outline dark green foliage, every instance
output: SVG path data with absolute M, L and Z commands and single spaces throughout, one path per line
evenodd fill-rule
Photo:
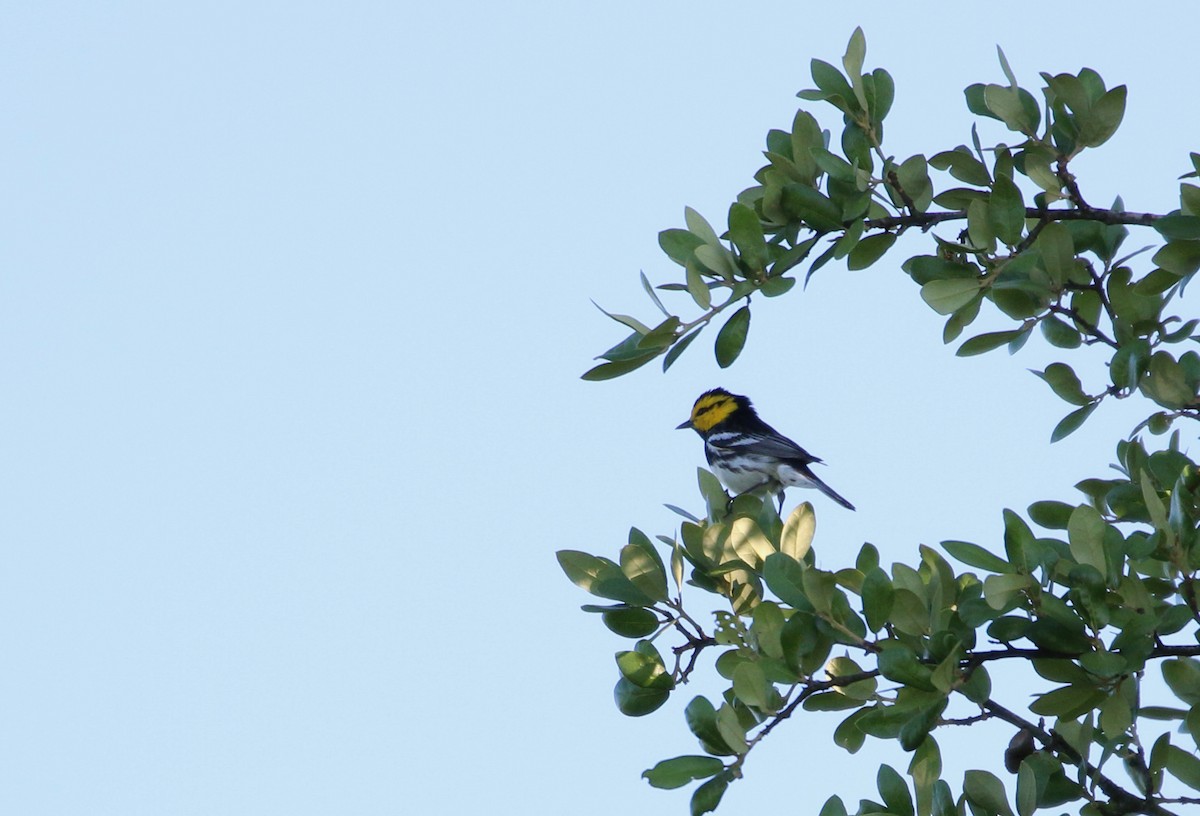
M 1050 433 L 1053 442 L 1075 431 L 1105 400 L 1141 396 L 1150 413 L 1116 449 L 1116 473 L 1078 482 L 1079 501 L 1043 500 L 1020 513 L 1004 509 L 992 542 L 943 541 L 941 551 L 970 570 L 959 574 L 941 552 L 924 546 L 912 564 L 882 565 L 876 548 L 865 544 L 851 567 L 819 570 L 812 552 L 816 517 L 806 503 L 781 520 L 770 502 L 750 493 L 730 500 L 710 472 L 700 471 L 703 518 L 692 517 L 660 548 L 634 528 L 617 561 L 576 551 L 558 553 L 567 577 L 608 604 L 583 606 L 634 647 L 617 653 L 616 705 L 631 717 L 653 712 L 698 669 L 710 667 L 729 685 L 718 701 L 696 696 L 686 708 L 686 724 L 702 752 L 663 760 L 644 774 L 653 786 L 671 789 L 699 781 L 690 801 L 693 815 L 713 811 L 760 739 L 804 712 L 843 712 L 833 743 L 854 753 L 869 739 L 893 740 L 913 757 L 906 775 L 882 765 L 876 779 L 879 800 L 861 799 L 857 816 L 1024 816 L 1065 806 L 1084 814 L 1171 813 L 1173 805 L 1200 803 L 1200 473 L 1175 434 L 1155 448 L 1140 433 L 1165 434 L 1177 421 L 1200 419 L 1200 354 L 1187 348 L 1200 321 L 1168 313 L 1170 304 L 1200 267 L 1200 186 L 1183 183 L 1178 211 L 1159 215 L 1090 206 L 1070 168 L 1077 155 L 1109 141 L 1125 114 L 1126 88 L 1108 88 L 1095 71 L 1043 75 L 1039 95 L 1020 86 L 1001 52 L 1002 84 L 973 83 L 965 92 L 967 107 L 1015 143 L 984 146 L 973 127 L 970 145 L 897 160 L 883 149 L 882 126 L 894 98 L 893 81 L 883 69 L 864 72 L 865 38 L 857 29 L 839 66 L 812 60 L 813 88 L 799 98 L 833 106 L 844 129 L 836 140 L 809 111 L 798 111 L 789 130 L 771 130 L 756 184 L 733 204 L 721 236 L 695 210 L 685 210 L 686 227 L 660 233 L 661 248 L 684 272 L 684 280 L 657 289 L 685 293 L 701 314 L 690 320 L 669 313 L 643 275 L 643 284 L 664 319 L 652 326 L 625 315 L 608 314 L 630 332 L 584 378 L 599 380 L 626 374 L 662 354 L 665 368 L 723 311 L 714 351 L 720 367 L 732 365 L 747 344 L 751 297 L 788 295 L 796 279 L 784 275 L 807 264 L 806 278 L 836 259 L 853 271 L 872 265 L 892 249 L 899 232 L 935 228 L 929 250 L 902 263 L 924 302 L 946 320 L 943 339 L 954 343 L 989 302 L 1012 326 L 966 338 L 957 349 L 961 357 L 1024 346 L 1036 326 L 1048 344 L 1066 353 L 1090 344 L 1112 351 L 1107 372 L 1084 372 L 1060 361 L 1035 372 L 1069 408 Z M 1011 742 L 992 751 L 996 767 L 968 771 L 958 786 L 942 778 L 939 729 L 993 719 L 1010 729 Z M 996 663 L 1021 665 L 1041 688 L 1032 700 L 1007 699 L 988 674 Z M 1144 231 L 1156 250 L 1139 272 L 1120 250 L 1131 228 Z M 833 796 L 821 816 L 850 816 L 842 800 Z M 940 188 L 930 169 L 967 186 Z M 700 614 L 694 606 L 706 596 L 720 608 Z

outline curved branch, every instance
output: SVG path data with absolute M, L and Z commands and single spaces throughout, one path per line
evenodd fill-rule
M 1143 797 L 1136 796 L 1123 788 L 1078 753 L 1060 737 L 1029 721 L 990 699 L 980 705 L 983 709 L 994 716 L 1031 734 L 1048 750 L 1058 754 L 1066 761 L 1078 767 L 1110 799 L 1110 807 L 1102 809 L 1107 813 L 1118 814 L 1144 813 L 1153 816 L 1176 816 L 1173 812 L 1165 808 L 1149 796 Z

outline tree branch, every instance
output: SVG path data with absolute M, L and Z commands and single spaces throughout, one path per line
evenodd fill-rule
M 1123 788 L 1080 755 L 1058 735 L 1048 732 L 1040 726 L 1028 721 L 990 699 L 980 705 L 983 709 L 998 718 L 1033 735 L 1045 748 L 1059 755 L 1069 763 L 1077 766 L 1109 799 L 1109 807 L 1101 809 L 1115 816 L 1122 814 L 1141 813 L 1153 816 L 1176 816 L 1173 812 L 1163 807 L 1149 796 L 1138 797 Z
M 1078 659 L 1080 655 L 1036 648 L 1023 648 L 1011 647 L 1003 649 L 975 652 L 964 657 L 962 662 L 965 667 L 973 667 L 990 661 L 1016 658 L 1026 660 L 1043 658 L 1048 659 Z M 1160 645 L 1151 650 L 1146 659 L 1188 656 L 1200 656 L 1200 645 L 1190 646 Z
M 1060 155 L 1056 164 L 1056 175 L 1068 194 L 1068 199 L 1080 210 L 1084 212 L 1094 212 L 1093 208 L 1085 202 L 1079 189 L 1074 175 L 1069 172 L 1067 168 L 1068 158 Z
M 1044 219 L 1048 221 L 1071 221 L 1075 220 L 1094 221 L 1108 225 L 1122 224 L 1140 226 L 1151 226 L 1165 216 L 1159 214 L 1124 212 L 1092 209 L 1084 210 L 1052 210 L 1033 208 L 1026 208 L 1025 217 L 1029 219 Z M 925 229 L 947 221 L 965 220 L 968 214 L 965 210 L 917 213 L 867 220 L 864 225 L 866 229 L 876 229 L 889 230 L 910 227 L 918 227 Z
M 747 755 L 749 750 L 768 734 L 781 722 L 789 718 L 806 699 L 816 693 L 836 687 L 844 686 L 880 676 L 878 669 L 841 676 L 836 676 L 824 681 L 812 681 L 806 684 L 804 689 L 786 706 L 772 717 L 765 727 L 748 742 Z

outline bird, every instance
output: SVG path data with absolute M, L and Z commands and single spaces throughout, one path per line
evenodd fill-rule
M 706 458 L 713 472 L 725 488 L 738 495 L 761 487 L 778 496 L 781 511 L 785 487 L 815 488 L 843 507 L 853 511 L 855 506 L 831 488 L 812 472 L 809 465 L 823 462 L 761 420 L 748 397 L 733 394 L 722 388 L 715 388 L 700 395 L 695 402 L 688 420 L 678 425 L 676 429 L 693 429 L 704 441 Z

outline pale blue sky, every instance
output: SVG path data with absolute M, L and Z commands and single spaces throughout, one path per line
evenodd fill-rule
M 830 463 L 822 475 L 860 511 L 818 504 L 820 562 L 835 567 L 870 539 L 890 562 L 950 536 L 995 544 L 1002 508 L 1071 495 L 1075 480 L 1104 473 L 1116 438 L 1141 417 L 1136 407 L 1107 407 L 1079 434 L 1051 448 L 1048 433 L 1067 408 L 1025 370 L 1057 359 L 1036 340 L 1018 355 L 957 360 L 900 265 L 903 247 L 866 273 L 829 265 L 804 293 L 756 305 L 748 349 L 734 369 L 719 372 L 703 339 L 664 377 L 653 366 L 615 383 L 583 384 L 577 377 L 621 333 L 589 304 L 651 316 L 636 273 L 663 282 L 676 272 L 655 241 L 691 204 L 717 224 L 759 164 L 766 130 L 789 125 L 814 56 L 837 63 L 855 24 L 866 29 L 869 65 L 887 67 L 898 86 L 886 137 L 896 155 L 947 149 L 970 138 L 962 87 L 1002 78 L 993 47 L 1001 43 L 1021 81 L 1086 65 L 1130 89 L 1126 127 L 1077 171 L 1091 201 L 1123 194 L 1129 209 L 1169 210 L 1198 133 L 1192 78 L 1196 10 L 1179 3 L 1174 14 L 1094 2 L 1084 16 L 863 3 L 838 11 L 797 3 L 418 4 L 414 3 L 13 3 L 0 13 L 0 421 L 0 732 L 0 812 L 27 814 L 609 813 L 653 806 L 686 813 L 686 793 L 653 791 L 637 775 L 659 759 L 697 750 L 681 719 L 688 690 L 652 718 L 626 720 L 612 707 L 613 652 L 626 644 L 577 609 L 589 599 L 562 578 L 552 554 L 563 547 L 613 554 L 631 524 L 666 534 L 675 523 L 662 502 L 696 506 L 697 438 L 674 430 L 700 391 L 718 384 L 752 395 L 771 422 Z M 721 811 L 735 814 L 771 802 L 809 813 L 831 793 L 870 795 L 881 752 L 849 757 L 828 745 L 832 716 L 779 729 L 755 754 Z M 991 763 L 998 751 L 979 729 L 951 763 Z

